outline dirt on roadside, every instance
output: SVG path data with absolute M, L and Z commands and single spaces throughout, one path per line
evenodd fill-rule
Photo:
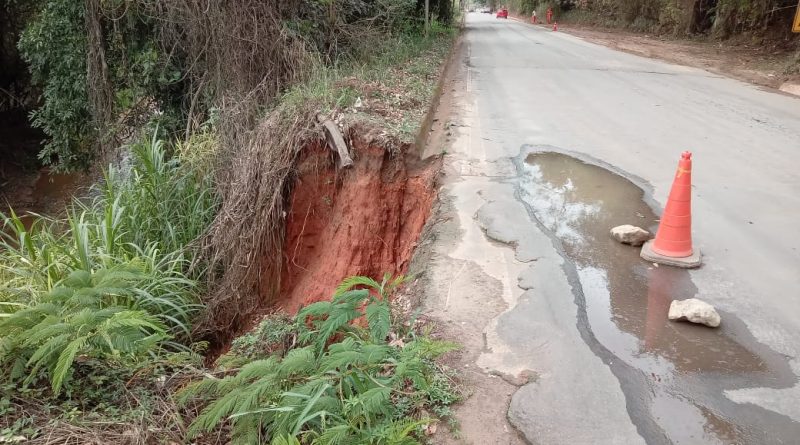
M 385 272 L 394 276 L 405 272 L 436 195 L 434 188 L 435 176 L 440 167 L 440 157 L 421 162 L 411 145 L 403 145 L 395 152 L 368 140 L 352 136 L 354 164 L 350 169 L 337 169 L 333 153 L 324 143 L 313 144 L 305 149 L 296 166 L 297 176 L 290 194 L 286 220 L 280 300 L 273 303 L 290 313 L 295 313 L 301 306 L 328 299 L 341 280 L 349 276 L 367 276 L 379 279 Z M 271 282 L 265 282 L 264 295 L 269 295 Z

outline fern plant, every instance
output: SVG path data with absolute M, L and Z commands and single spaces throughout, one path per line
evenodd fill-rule
M 49 378 L 53 392 L 57 394 L 69 377 L 71 368 L 78 357 L 97 358 L 107 360 L 128 361 L 141 359 L 170 338 L 167 325 L 163 319 L 152 313 L 159 313 L 157 304 L 139 284 L 145 275 L 134 265 L 91 272 L 78 269 L 31 305 L 17 304 L 0 318 L 0 360 L 5 366 L 5 376 L 13 381 L 25 377 L 23 383 L 29 384 L 44 374 Z
M 301 323 L 300 341 L 309 341 L 313 338 L 319 351 L 335 332 L 340 330 L 353 331 L 349 327 L 351 322 L 365 314 L 368 323 L 370 339 L 375 342 L 384 342 L 391 327 L 391 309 L 389 303 L 389 297 L 394 290 L 407 279 L 401 275 L 393 278 L 387 272 L 380 283 L 370 277 L 360 276 L 355 276 L 347 278 L 335 289 L 332 301 L 325 301 L 314 303 L 298 312 L 298 319 L 311 323 L 312 329 L 307 328 L 307 323 Z M 357 286 L 367 289 L 351 290 Z M 366 304 L 363 315 L 360 308 Z
M 192 401 L 207 404 L 189 427 L 189 438 L 210 432 L 225 424 L 230 425 L 232 444 L 258 443 L 316 445 L 355 443 L 361 444 L 402 445 L 419 443 L 415 435 L 420 428 L 435 420 L 426 417 L 414 418 L 400 411 L 396 402 L 398 398 L 414 399 L 419 409 L 428 402 L 428 390 L 438 370 L 432 363 L 438 355 L 453 349 L 454 345 L 421 337 L 413 339 L 403 347 L 391 346 L 385 340 L 391 323 L 388 299 L 391 283 L 401 281 L 385 279 L 383 284 L 356 276 L 344 281 L 330 302 L 317 302 L 303 309 L 296 316 L 302 347 L 291 350 L 281 359 L 275 356 L 245 364 L 236 374 L 219 379 L 208 378 L 190 385 L 181 392 L 181 401 L 186 404 Z M 365 316 L 368 326 L 363 328 L 352 322 Z M 363 284 L 370 289 L 351 289 Z
M 162 142 L 154 138 L 134 145 L 131 169 L 125 175 L 109 167 L 104 182 L 96 188 L 93 199 L 89 201 L 73 200 L 65 218 L 47 219 L 31 214 L 32 225 L 11 210 L 8 215 L 0 214 L 3 226 L 0 230 L 0 364 L 6 365 L 0 376 L 16 380 L 24 375 L 29 383 L 41 376 L 49 378 L 54 391 L 58 392 L 69 377 L 73 362 L 81 357 L 120 361 L 141 361 L 165 348 L 172 350 L 184 348 L 179 343 L 188 341 L 192 322 L 203 306 L 198 303 L 199 281 L 205 272 L 195 240 L 201 236 L 213 217 L 218 201 L 210 179 L 191 169 L 183 168 L 176 159 L 170 159 Z

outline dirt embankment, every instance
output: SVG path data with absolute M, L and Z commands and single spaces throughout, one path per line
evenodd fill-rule
M 396 153 L 376 144 L 354 137 L 352 150 L 354 165 L 346 170 L 337 168 L 335 154 L 323 144 L 315 144 L 307 148 L 297 165 L 297 175 L 289 197 L 290 209 L 286 217 L 284 256 L 279 298 L 274 306 L 293 313 L 302 305 L 329 298 L 342 279 L 354 275 L 363 275 L 378 279 L 385 273 L 398 274 L 405 272 L 435 197 L 434 184 L 440 161 L 436 159 L 420 161 L 411 146 L 403 146 Z

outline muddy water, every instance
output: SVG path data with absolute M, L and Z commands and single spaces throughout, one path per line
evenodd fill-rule
M 22 184 L 15 186 L 10 194 L 3 196 L 0 202 L 3 206 L 0 211 L 7 214 L 9 208 L 13 209 L 28 230 L 39 217 L 36 215 L 53 216 L 62 213 L 85 179 L 84 175 L 74 174 L 54 174 L 45 168 L 36 173 L 33 180 L 29 180 Z M 0 219 L 0 230 L 11 229 L 2 227 L 2 222 Z
M 31 194 L 37 208 L 41 209 L 50 213 L 54 210 L 58 210 L 64 207 L 71 199 L 76 189 L 80 187 L 82 181 L 86 178 L 79 174 L 63 174 L 53 173 L 46 169 L 42 169 L 33 186 Z
M 61 212 L 77 190 L 88 182 L 87 176 L 82 174 L 53 174 L 46 168 L 40 168 L 37 158 L 44 135 L 38 130 L 31 127 L 25 112 L 20 110 L 0 112 L 0 211 L 7 213 L 10 207 L 20 216 L 25 224 L 29 226 L 34 219 L 28 212 L 52 216 Z
M 628 223 L 655 230 L 658 218 L 646 201 L 644 191 L 625 178 L 601 167 L 558 153 L 539 152 L 527 154 L 518 164 L 521 175 L 520 196 L 540 224 L 555 240 L 574 269 L 585 316 L 588 327 L 595 339 L 613 357 L 608 360 L 625 391 L 631 416 L 650 443 L 799 443 L 800 425 L 788 418 L 753 405 L 734 404 L 724 396 L 723 391 L 747 387 L 790 387 L 796 380 L 784 357 L 757 343 L 741 321 L 732 314 L 722 313 L 723 325 L 718 329 L 667 321 L 667 313 L 671 300 L 690 298 L 698 294 L 689 271 L 650 264 L 640 259 L 638 249 L 615 242 L 609 235 L 609 228 Z M 621 381 L 632 375 L 637 383 Z

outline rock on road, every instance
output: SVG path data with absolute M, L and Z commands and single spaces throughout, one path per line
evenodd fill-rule
M 705 72 L 618 52 L 557 31 L 471 12 L 466 19 L 457 78 L 452 88 L 454 139 L 447 149 L 441 211 L 453 216 L 438 229 L 429 268 L 427 314 L 444 321 L 465 345 L 466 368 L 486 376 L 505 376 L 514 384 L 507 397 L 478 389 L 461 411 L 463 443 L 519 443 L 505 428 L 486 442 L 493 427 L 489 413 L 476 423 L 475 412 L 494 410 L 498 400 L 506 400 L 508 421 L 531 443 L 552 444 L 721 443 L 794 443 L 800 435 L 800 360 L 800 229 L 800 99 Z M 681 151 L 693 151 L 693 236 L 704 257 L 704 267 L 661 284 L 675 300 L 696 296 L 714 305 L 722 313 L 722 327 L 712 333 L 673 323 L 674 352 L 646 349 L 644 339 L 623 331 L 614 304 L 601 299 L 614 291 L 592 281 L 592 273 L 611 274 L 612 267 L 601 266 L 606 251 L 571 254 L 568 236 L 551 226 L 526 187 L 548 179 L 545 162 L 531 170 L 526 164 L 529 154 L 556 152 L 604 169 L 641 189 L 642 200 L 659 212 L 665 203 Z M 691 363 L 694 356 L 731 354 L 712 365 Z M 628 259 L 632 274 L 651 273 L 652 266 Z M 578 187 L 592 187 L 595 170 L 587 170 Z M 679 349 L 685 344 L 707 348 L 690 356 Z M 597 317 L 592 305 L 605 306 L 609 315 Z M 570 199 L 571 179 L 565 184 L 564 200 Z M 646 289 L 640 297 L 644 308 L 649 303 Z M 519 383 L 519 375 L 535 376 Z M 715 348 L 716 338 L 728 345 Z

